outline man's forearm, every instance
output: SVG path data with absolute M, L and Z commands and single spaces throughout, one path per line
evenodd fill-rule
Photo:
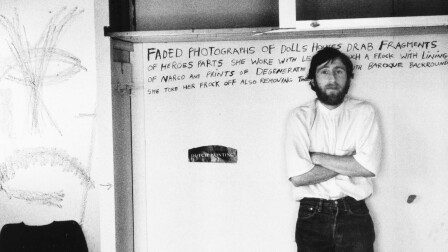
M 375 175 L 358 163 L 352 155 L 346 156 L 339 156 L 322 153 L 311 153 L 311 159 L 314 164 L 322 166 L 339 174 L 348 176 L 353 177 L 371 177 Z
M 310 171 L 304 174 L 292 177 L 290 179 L 294 186 L 298 187 L 301 186 L 305 186 L 319 183 L 325 181 L 326 181 L 338 175 L 338 173 L 334 171 L 330 170 L 319 165 L 315 165 Z

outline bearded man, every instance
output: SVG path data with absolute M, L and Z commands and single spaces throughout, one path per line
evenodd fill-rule
M 298 251 L 373 251 L 375 236 L 373 221 L 364 200 L 373 193 L 372 179 L 379 172 L 382 148 L 380 129 L 376 113 L 371 104 L 347 96 L 353 74 L 353 64 L 348 56 L 333 48 L 327 47 L 316 53 L 312 58 L 308 76 L 311 88 L 317 94 L 317 99 L 296 108 L 291 112 L 287 121 L 285 148 L 288 177 L 292 183 L 295 200 L 301 202 L 296 227 L 296 240 Z

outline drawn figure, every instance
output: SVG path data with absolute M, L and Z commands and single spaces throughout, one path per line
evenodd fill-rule
M 54 128 L 62 135 L 62 133 L 52 118 L 41 97 L 42 93 L 42 88 L 44 85 L 59 83 L 70 78 L 82 70 L 87 70 L 81 65 L 81 61 L 73 55 L 61 49 L 56 48 L 60 36 L 65 27 L 77 16 L 83 12 L 83 10 L 62 8 L 50 20 L 36 43 L 32 46 L 30 46 L 25 27 L 21 25 L 17 11 L 11 20 L 0 14 L 0 25 L 5 28 L 9 37 L 8 44 L 10 51 L 13 56 L 6 66 L 5 70 L 0 70 L 0 80 L 3 78 L 26 86 L 29 93 L 29 104 L 32 133 L 39 133 L 39 126 L 45 116 Z M 61 65 L 68 66 L 61 69 Z
M 42 147 L 38 148 L 26 149 L 16 151 L 13 155 L 8 158 L 2 163 L 0 163 L 0 191 L 4 191 L 9 197 L 19 199 L 50 206 L 55 206 L 61 208 L 64 195 L 63 191 L 50 192 L 48 193 L 35 191 L 19 190 L 11 188 L 7 185 L 7 182 L 14 178 L 17 169 L 27 169 L 34 165 L 56 167 L 61 167 L 64 172 L 70 172 L 80 180 L 80 184 L 87 190 L 92 189 L 95 185 L 87 173 L 85 168 L 78 159 L 72 157 L 62 150 L 54 148 Z

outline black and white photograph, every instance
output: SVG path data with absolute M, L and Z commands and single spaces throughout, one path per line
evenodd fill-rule
M 331 252 L 448 251 L 448 204 L 445 199 L 448 188 L 448 130 L 448 2 L 440 0 L 380 0 L 376 1 L 320 0 L 220 0 L 94 0 L 0 0 L 0 252 Z

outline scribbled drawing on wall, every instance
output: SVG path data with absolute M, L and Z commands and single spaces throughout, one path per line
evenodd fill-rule
M 14 178 L 15 174 L 18 169 L 29 169 L 32 165 L 42 166 L 61 167 L 63 172 L 69 172 L 78 178 L 82 187 L 86 190 L 92 189 L 94 187 L 94 183 L 86 172 L 86 169 L 79 160 L 69 155 L 64 151 L 56 148 L 40 147 L 38 148 L 24 149 L 16 151 L 15 153 L 0 164 L 0 190 L 6 193 L 9 197 L 27 201 L 31 203 L 35 203 L 62 208 L 62 203 L 64 196 L 64 191 L 45 192 L 21 190 L 8 187 L 8 181 Z
M 88 115 L 87 118 L 92 118 L 91 122 L 92 124 L 91 129 L 90 142 L 90 146 L 88 154 L 87 165 L 84 170 L 87 176 L 90 176 L 91 171 L 92 167 L 92 162 L 93 158 L 94 150 L 96 135 L 96 110 L 95 108 L 95 113 L 93 114 Z M 79 223 L 81 224 L 82 226 L 84 221 L 86 212 L 88 194 L 90 187 L 86 186 L 83 189 L 83 196 L 80 219 Z
M 32 133 L 39 133 L 42 121 L 46 118 L 57 131 L 62 135 L 61 131 L 51 116 L 42 98 L 43 86 L 50 84 L 56 84 L 61 82 L 70 78 L 82 70 L 86 70 L 77 57 L 67 51 L 57 48 L 58 41 L 62 32 L 74 18 L 84 12 L 76 8 L 71 9 L 63 8 L 55 14 L 54 14 L 43 31 L 40 37 L 34 45 L 30 45 L 30 42 L 27 36 L 26 29 L 21 23 L 16 10 L 14 17 L 10 19 L 0 14 L 0 26 L 4 27 L 9 37 L 8 45 L 13 58 L 7 62 L 5 69 L 0 70 L 0 80 L 3 78 L 26 86 L 29 94 L 29 113 Z
M 11 108 L 12 101 L 11 94 L 10 90 L 6 90 L 0 89 L 0 116 L 1 114 L 0 127 L 1 132 L 0 134 L 3 134 L 11 138 L 13 135 L 13 114 Z

